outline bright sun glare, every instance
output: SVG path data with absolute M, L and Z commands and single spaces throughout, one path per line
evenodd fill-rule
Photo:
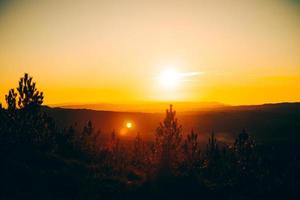
M 162 71 L 159 77 L 159 80 L 162 86 L 166 88 L 174 88 L 179 84 L 180 80 L 180 73 L 179 73 L 175 70 L 171 69 L 167 69 L 169 70 Z
M 126 126 L 128 129 L 132 128 L 132 123 L 131 122 L 127 122 L 126 125 Z

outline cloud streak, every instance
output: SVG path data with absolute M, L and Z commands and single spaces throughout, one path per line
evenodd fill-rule
M 179 73 L 179 76 L 184 77 L 188 77 L 199 76 L 204 74 L 204 72 L 199 72 L 201 71 L 197 72 L 198 71 L 194 72 L 189 72 Z

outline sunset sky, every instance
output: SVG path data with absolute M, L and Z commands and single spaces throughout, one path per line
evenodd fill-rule
M 107 102 L 126 103 L 150 101 L 212 101 L 235 105 L 242 104 L 258 104 L 270 102 L 300 101 L 300 2 L 296 0 L 221 0 L 193 1 L 185 0 L 161 1 L 157 0 L 142 1 L 119 0 L 97 1 L 46 0 L 40 1 L 27 0 L 19 1 L 8 0 L 0 2 L 0 102 L 4 103 L 4 97 L 9 89 L 17 86 L 19 78 L 27 71 L 37 83 L 38 89 L 45 92 L 45 104 L 76 103 L 102 103 Z

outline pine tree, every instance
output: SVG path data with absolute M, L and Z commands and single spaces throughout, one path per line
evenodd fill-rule
M 66 156 L 74 156 L 78 155 L 78 146 L 76 146 L 75 135 L 76 137 L 76 132 L 73 126 L 71 126 L 67 129 L 64 129 L 61 134 L 57 137 L 58 153 L 63 155 Z
M 158 151 L 160 159 L 160 171 L 161 175 L 166 176 L 172 175 L 172 172 L 173 174 L 175 169 L 178 161 L 179 152 L 181 144 L 182 134 L 182 126 L 178 124 L 177 118 L 175 118 L 176 114 L 176 111 L 174 111 L 172 105 L 170 105 L 170 108 L 166 110 L 166 116 L 163 122 L 159 126 L 156 131 L 156 147 Z
M 19 85 L 16 92 L 12 88 L 6 96 L 6 100 L 9 113 L 9 122 L 13 125 L 13 129 L 7 130 L 10 131 L 13 138 L 12 140 L 14 144 L 22 146 L 28 148 L 33 148 L 41 150 L 53 151 L 55 146 L 55 138 L 58 133 L 56 126 L 53 119 L 46 114 L 45 112 L 38 109 L 43 102 L 43 92 L 38 91 L 36 87 L 36 83 L 32 82 L 32 77 L 29 77 L 27 73 L 19 80 Z
M 126 169 L 129 159 L 128 161 L 128 157 L 127 152 L 116 131 L 114 130 L 111 134 L 111 138 L 109 143 L 109 147 L 111 154 L 111 161 L 110 159 L 111 167 L 112 167 L 115 174 L 119 174 L 120 175 L 124 173 Z
M 94 130 L 94 128 L 91 121 L 90 120 L 88 121 L 86 126 L 84 126 L 82 134 L 83 137 L 86 137 L 91 136 Z
M 112 151 L 114 150 L 117 145 L 118 147 L 119 142 L 119 139 L 117 134 L 115 130 L 113 130 L 110 135 L 110 136 L 109 140 L 108 145 L 107 144 L 109 150 Z
M 137 133 L 136 138 L 135 138 L 133 146 L 132 161 L 133 166 L 137 167 L 135 168 L 139 168 L 143 167 L 145 154 L 144 153 L 144 144 L 140 136 L 140 133 Z
M 237 159 L 237 163 L 241 170 L 243 171 L 247 171 L 249 167 L 250 162 L 252 162 L 254 158 L 255 154 L 254 153 L 255 143 L 254 139 L 251 138 L 245 129 L 243 129 L 236 139 L 236 140 L 234 144 L 234 149 Z
M 187 170 L 192 172 L 193 173 L 200 167 L 201 163 L 201 149 L 199 141 L 199 133 L 195 133 L 193 129 L 189 134 L 188 134 L 183 146 L 183 149 L 185 157 L 185 162 L 188 169 Z
M 90 120 L 89 119 L 86 126 L 84 126 L 83 130 L 80 136 L 79 137 L 79 143 L 81 148 L 84 152 L 90 154 L 88 155 L 94 156 L 99 152 L 98 149 L 98 141 L 97 141 L 100 134 L 100 131 L 96 131 L 95 133 L 95 128 Z
M 93 131 L 89 138 L 90 142 L 89 141 L 90 151 L 94 156 L 97 156 L 101 150 L 101 146 L 100 141 L 101 131 L 99 130 L 95 131 Z
M 217 140 L 215 136 L 215 134 L 214 129 L 211 133 L 206 149 L 206 165 L 215 165 L 220 155 L 220 152 Z
M 207 153 L 208 155 L 217 156 L 215 155 L 219 154 L 219 149 L 217 139 L 216 140 L 214 129 L 211 133 L 208 143 L 207 148 Z
M 29 77 L 27 73 L 26 73 L 23 75 L 25 76 L 20 79 L 18 88 L 17 89 L 19 95 L 18 104 L 19 108 L 35 107 L 40 105 L 43 103 L 44 95 L 43 97 L 43 92 L 39 92 L 36 87 L 36 83 L 32 81 L 32 77 Z
M 9 90 L 8 96 L 7 94 L 5 97 L 7 105 L 7 108 L 10 113 L 14 112 L 16 110 L 17 106 L 16 102 L 17 94 L 18 93 L 15 93 L 14 89 L 13 89 Z
M 249 135 L 245 129 L 243 129 L 241 133 L 238 136 L 235 141 L 234 146 L 235 151 L 239 153 L 240 154 L 246 154 L 250 153 L 250 152 L 255 146 L 255 142 Z

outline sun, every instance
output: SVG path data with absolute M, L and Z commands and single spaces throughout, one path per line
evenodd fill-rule
M 159 78 L 160 84 L 164 87 L 170 89 L 175 88 L 178 84 L 179 86 L 180 78 L 180 73 L 173 69 L 168 69 L 161 72 Z
M 131 122 L 127 122 L 126 125 L 126 126 L 128 129 L 132 128 L 132 123 Z

